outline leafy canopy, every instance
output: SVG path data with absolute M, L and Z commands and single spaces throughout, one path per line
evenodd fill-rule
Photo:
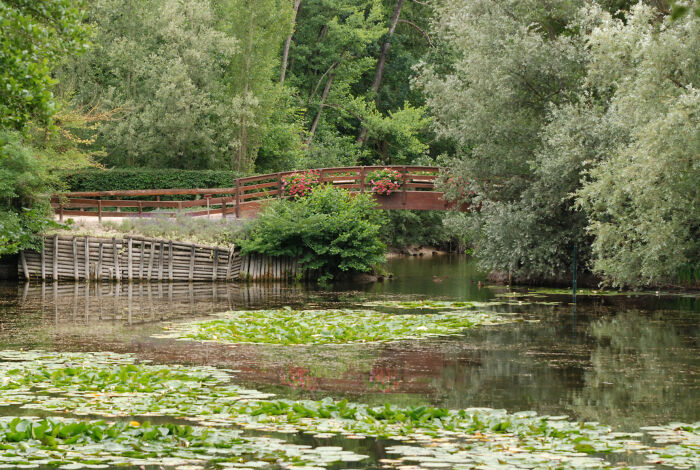
M 67 56 L 86 49 L 90 29 L 83 22 L 83 0 L 17 0 L 7 1 L 0 1 L 0 86 L 0 128 L 22 129 L 31 119 L 47 124 L 57 108 L 51 89 L 55 82 L 52 73 L 53 67 Z

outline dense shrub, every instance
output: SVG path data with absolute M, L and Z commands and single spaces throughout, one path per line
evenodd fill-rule
M 293 201 L 281 200 L 271 202 L 251 225 L 247 239 L 240 241 L 243 253 L 257 253 L 272 256 L 288 256 L 297 259 L 303 268 L 318 272 L 320 281 L 332 279 L 341 272 L 369 272 L 377 264 L 383 262 L 386 248 L 381 239 L 383 212 L 376 210 L 376 203 L 370 194 L 351 194 L 345 190 L 324 185 L 315 190 L 307 197 Z
M 47 196 L 53 188 L 45 163 L 34 155 L 31 148 L 24 145 L 18 133 L 0 131 L 0 255 L 16 253 L 22 249 L 36 247 L 39 239 L 37 235 L 49 226 L 54 225 Z
M 203 170 L 153 169 L 137 168 L 139 169 L 113 169 L 109 170 L 89 169 L 73 172 L 65 173 L 60 176 L 65 180 L 68 191 L 102 191 L 125 190 L 185 188 L 189 189 L 198 188 L 233 187 L 235 179 L 241 175 L 228 171 Z

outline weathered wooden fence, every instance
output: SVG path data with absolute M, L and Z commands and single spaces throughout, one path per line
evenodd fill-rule
M 298 274 L 304 275 L 296 260 L 256 255 L 240 256 L 235 247 L 227 248 L 139 237 L 109 238 L 66 236 L 55 235 L 42 238 L 42 248 L 39 252 L 27 250 L 20 253 L 18 268 L 19 278 L 49 280 L 176 281 L 226 281 L 237 280 L 270 281 L 296 278 Z

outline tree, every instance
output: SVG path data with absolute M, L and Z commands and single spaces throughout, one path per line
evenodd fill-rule
M 52 213 L 47 196 L 55 187 L 56 181 L 50 176 L 46 162 L 42 159 L 36 157 L 34 150 L 23 142 L 19 133 L 0 129 L 0 256 L 14 253 L 27 248 L 36 248 L 37 234 L 53 224 L 50 215 Z
M 50 170 L 69 164 L 74 165 L 89 163 L 89 156 L 79 151 L 71 133 L 63 123 L 55 124 L 53 117 L 60 107 L 51 92 L 56 81 L 52 76 L 54 67 L 69 54 L 76 54 L 86 49 L 89 30 L 83 23 L 82 1 L 56 0 L 44 1 L 17 0 L 13 1 L 0 1 L 0 122 L 0 256 L 36 247 L 38 234 L 53 224 L 52 213 L 48 198 L 58 185 Z M 63 116 L 74 115 L 71 110 L 63 111 Z
M 252 2 L 241 0 L 227 0 L 221 2 L 218 13 L 220 23 L 219 28 L 238 40 L 241 50 L 231 61 L 225 81 L 230 92 L 234 94 L 234 101 L 238 107 L 239 113 L 234 125 L 237 132 L 237 144 L 232 155 L 232 169 L 237 170 L 252 170 L 260 148 L 263 143 L 271 144 L 271 140 L 265 136 L 285 130 L 278 125 L 283 122 L 294 123 L 281 117 L 277 111 L 281 105 L 283 110 L 293 113 L 288 101 L 289 90 L 276 80 L 279 68 L 279 53 L 283 40 L 290 32 L 295 12 L 288 0 L 268 0 Z M 297 135 L 295 141 L 275 140 L 274 150 L 284 152 L 297 146 L 295 142 L 300 142 L 301 136 Z M 287 142 L 283 148 L 278 147 L 281 142 Z M 264 151 L 269 153 L 273 150 L 269 148 Z
M 442 9 L 437 30 L 453 51 L 451 63 L 424 65 L 418 83 L 428 95 L 427 101 L 435 116 L 437 133 L 456 140 L 460 153 L 451 162 L 451 180 L 444 180 L 450 198 L 480 204 L 481 213 L 453 218 L 476 238 L 476 254 L 485 268 L 507 270 L 522 279 L 561 280 L 570 276 L 572 247 L 577 244 L 583 265 L 616 286 L 668 282 L 679 269 L 698 266 L 698 194 L 697 190 L 698 122 L 697 80 L 699 69 L 697 17 L 690 14 L 671 21 L 667 10 L 638 4 L 628 12 L 606 11 L 605 4 L 559 2 L 537 5 L 479 0 L 452 0 Z M 469 193 L 450 181 L 470 181 L 477 189 L 476 199 Z
M 83 13 L 83 0 L 2 0 L 0 4 L 0 102 L 0 128 L 21 129 L 31 120 L 47 125 L 52 114 L 57 110 L 51 89 L 55 82 L 52 76 L 53 67 L 67 55 L 78 53 L 86 49 L 89 28 L 82 23 Z
M 578 187 L 577 164 L 572 160 L 572 170 L 562 182 L 560 168 L 568 168 L 566 160 L 546 168 L 538 163 L 548 161 L 541 140 L 554 107 L 575 105 L 585 67 L 585 42 L 576 33 L 574 21 L 582 2 L 559 1 L 543 3 L 535 1 L 448 0 L 440 9 L 434 21 L 434 34 L 440 44 L 446 44 L 448 63 L 436 62 L 422 65 L 416 83 L 426 95 L 426 102 L 432 113 L 437 134 L 455 141 L 458 152 L 456 158 L 448 161 L 453 179 L 471 182 L 479 195 L 477 202 L 471 200 L 471 189 L 464 196 L 481 207 L 481 211 L 466 218 L 457 215 L 450 225 L 460 221 L 465 224 L 463 230 L 475 237 L 476 253 L 484 268 L 507 270 L 520 277 L 557 278 L 568 270 L 573 243 L 584 241 L 585 232 L 577 214 L 570 212 L 573 202 L 567 195 Z M 458 192 L 449 194 L 456 200 L 461 200 L 463 187 Z
M 188 168 L 225 168 L 230 166 L 231 155 L 239 142 L 235 127 L 243 111 L 235 99 L 235 93 L 227 86 L 231 63 L 241 49 L 237 39 L 217 29 L 218 22 L 211 4 L 205 0 L 159 0 L 144 2 L 129 0 L 100 0 L 90 4 L 89 19 L 96 27 L 96 47 L 61 70 L 63 96 L 72 97 L 76 106 L 98 106 L 113 113 L 114 119 L 103 123 L 96 145 L 104 147 L 107 155 L 103 162 L 113 165 Z
M 588 229 L 593 238 L 593 269 L 613 285 L 632 286 L 674 282 L 680 270 L 689 266 L 695 271 L 700 263 L 700 96 L 700 18 L 694 15 L 656 21 L 658 10 L 639 4 L 622 20 L 603 15 L 600 24 L 591 31 L 589 42 L 591 53 L 589 80 L 594 90 L 614 90 L 602 119 L 618 138 L 608 157 L 590 170 L 590 181 L 578 191 L 578 202 L 588 215 Z

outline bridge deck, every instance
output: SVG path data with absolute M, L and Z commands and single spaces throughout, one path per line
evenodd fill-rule
M 72 192 L 56 195 L 52 199 L 52 206 L 61 219 L 65 216 L 99 217 L 142 217 L 187 215 L 191 216 L 232 215 L 239 217 L 254 217 L 266 202 L 283 197 L 282 178 L 297 172 L 281 172 L 235 179 L 230 188 L 176 189 L 166 189 Z M 363 166 L 359 167 L 327 168 L 318 170 L 320 182 L 356 192 L 371 192 L 371 185 L 366 182 L 366 175 L 375 170 L 389 168 L 398 171 L 401 176 L 401 189 L 389 195 L 374 195 L 381 209 L 396 210 L 448 210 L 452 206 L 442 198 L 443 193 L 436 190 L 434 182 L 441 168 L 420 166 Z

